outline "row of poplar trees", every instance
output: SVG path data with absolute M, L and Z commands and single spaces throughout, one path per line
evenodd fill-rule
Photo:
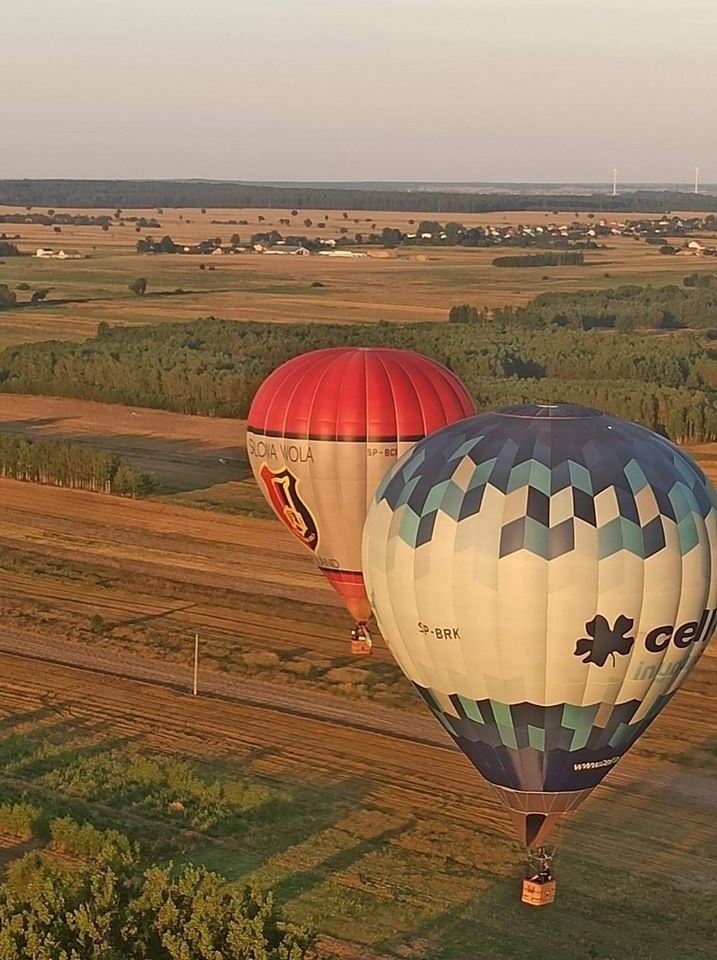
M 136 471 L 120 458 L 81 444 L 57 440 L 30 440 L 17 434 L 0 434 L 0 477 L 45 484 L 133 497 L 149 494 L 156 488 L 156 480 L 153 475 Z

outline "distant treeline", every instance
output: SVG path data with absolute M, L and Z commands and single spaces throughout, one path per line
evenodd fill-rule
M 492 260 L 492 265 L 498 267 L 541 267 L 584 264 L 584 254 L 580 252 L 567 252 L 563 253 L 549 253 L 530 255 L 516 255 L 498 257 Z
M 641 190 L 623 193 L 616 197 L 598 193 L 578 195 L 455 192 L 316 187 L 302 185 L 280 186 L 200 181 L 56 180 L 0 180 L 0 204 L 18 206 L 109 208 L 201 207 L 351 210 L 423 211 L 441 213 L 506 211 L 510 210 L 571 211 L 592 210 L 608 212 L 636 211 L 657 213 L 673 210 L 717 211 L 717 196 L 684 192 Z
M 121 210 L 117 211 L 114 217 L 107 215 L 100 215 L 96 216 L 62 213 L 58 214 L 53 210 L 49 210 L 44 214 L 27 212 L 19 214 L 0 213 L 0 223 L 17 224 L 35 224 L 47 226 L 64 225 L 71 226 L 97 226 L 107 230 L 113 221 L 125 221 L 133 223 L 137 229 L 156 228 L 162 226 L 155 218 L 135 217 L 137 216 L 123 217 Z
M 565 295 L 565 302 L 530 304 L 527 308 L 498 310 L 492 319 L 471 307 L 461 307 L 464 322 L 414 324 L 340 325 L 233 322 L 210 318 L 189 323 L 136 327 L 111 327 L 102 323 L 95 338 L 82 342 L 33 343 L 7 348 L 0 356 L 0 391 L 56 395 L 176 410 L 183 413 L 245 417 L 256 389 L 269 372 L 283 362 L 304 351 L 337 345 L 390 346 L 415 350 L 445 363 L 463 380 L 482 410 L 507 403 L 565 401 L 595 405 L 658 430 L 681 442 L 717 439 L 717 353 L 707 336 L 683 330 L 664 337 L 584 329 L 579 295 Z M 714 294 L 710 288 L 685 288 L 685 295 Z M 675 300 L 674 309 L 677 317 L 690 301 Z M 636 293 L 632 310 L 637 317 L 642 306 Z M 585 292 L 586 300 L 607 295 Z
M 120 458 L 84 445 L 60 440 L 29 440 L 16 434 L 0 434 L 0 476 L 18 480 L 133 497 L 151 493 L 156 487 L 156 480 L 153 475 L 136 471 Z
M 539 295 L 524 307 L 505 307 L 486 312 L 464 305 L 452 308 L 449 319 L 455 322 L 476 322 L 491 330 L 497 327 L 522 328 L 536 330 L 554 327 L 588 330 L 594 328 L 613 329 L 624 334 L 638 329 L 671 330 L 684 328 L 717 330 L 717 279 L 709 274 L 694 274 L 684 278 L 682 287 L 673 284 L 657 287 L 629 284 L 606 290 L 584 290 L 557 293 L 547 292 Z

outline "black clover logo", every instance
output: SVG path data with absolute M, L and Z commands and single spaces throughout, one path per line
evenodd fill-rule
M 608 656 L 612 657 L 613 667 L 615 664 L 615 654 L 628 655 L 634 645 L 634 637 L 625 635 L 634 627 L 634 620 L 623 615 L 618 617 L 613 628 L 610 628 L 608 621 L 601 615 L 597 615 L 590 621 L 586 622 L 585 629 L 589 636 L 579 639 L 576 644 L 574 655 L 583 658 L 583 663 L 594 663 L 599 666 L 604 666 Z

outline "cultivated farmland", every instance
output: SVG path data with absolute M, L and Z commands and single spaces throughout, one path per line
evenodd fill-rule
M 125 211 L 125 215 L 156 217 L 162 226 L 136 232 L 131 222 L 115 221 L 107 232 L 96 226 L 63 226 L 59 235 L 51 227 L 37 224 L 2 225 L 21 251 L 29 253 L 41 246 L 75 249 L 90 259 L 62 261 L 11 257 L 0 264 L 0 283 L 51 291 L 43 302 L 0 312 L 0 346 L 48 338 L 79 339 L 93 335 L 99 322 L 141 324 L 183 320 L 212 315 L 228 319 L 328 323 L 440 321 L 446 319 L 451 305 L 468 302 L 482 308 L 523 304 L 541 292 L 613 287 L 629 282 L 662 284 L 679 283 L 688 272 L 714 272 L 714 260 L 686 255 L 662 257 L 657 247 L 618 236 L 607 239 L 606 249 L 588 250 L 585 265 L 557 267 L 548 270 L 497 269 L 491 262 L 504 248 L 469 249 L 426 246 L 385 250 L 380 247 L 367 248 L 368 258 L 343 260 L 320 256 L 302 257 L 262 255 L 250 252 L 227 256 L 136 254 L 136 240 L 149 233 L 157 239 L 167 233 L 178 243 L 191 244 L 214 236 L 226 241 L 236 232 L 246 244 L 254 233 L 276 230 L 289 234 L 317 235 L 315 224 L 323 222 L 322 238 L 339 238 L 341 229 L 350 229 L 352 235 L 388 226 L 408 230 L 427 215 L 379 212 L 333 212 L 269 210 L 166 210 Z M 508 225 L 570 221 L 575 213 L 549 214 L 525 212 L 457 217 L 468 226 L 481 224 Z M 141 275 L 149 281 L 145 296 L 133 296 L 127 285 Z M 114 211 L 89 210 L 82 213 L 113 215 Z M 30 299 L 30 293 L 18 293 L 21 304 Z M 11 213 L 23 213 L 16 208 L 0 208 Z M 312 228 L 304 227 L 303 220 L 312 220 Z M 279 222 L 289 218 L 289 228 Z

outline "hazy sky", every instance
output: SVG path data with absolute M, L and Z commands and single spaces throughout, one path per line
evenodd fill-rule
M 0 0 L 0 132 L 0 177 L 187 177 L 306 180 L 609 180 L 613 166 L 623 180 L 688 181 L 699 163 L 702 181 L 717 181 L 717 0 Z

